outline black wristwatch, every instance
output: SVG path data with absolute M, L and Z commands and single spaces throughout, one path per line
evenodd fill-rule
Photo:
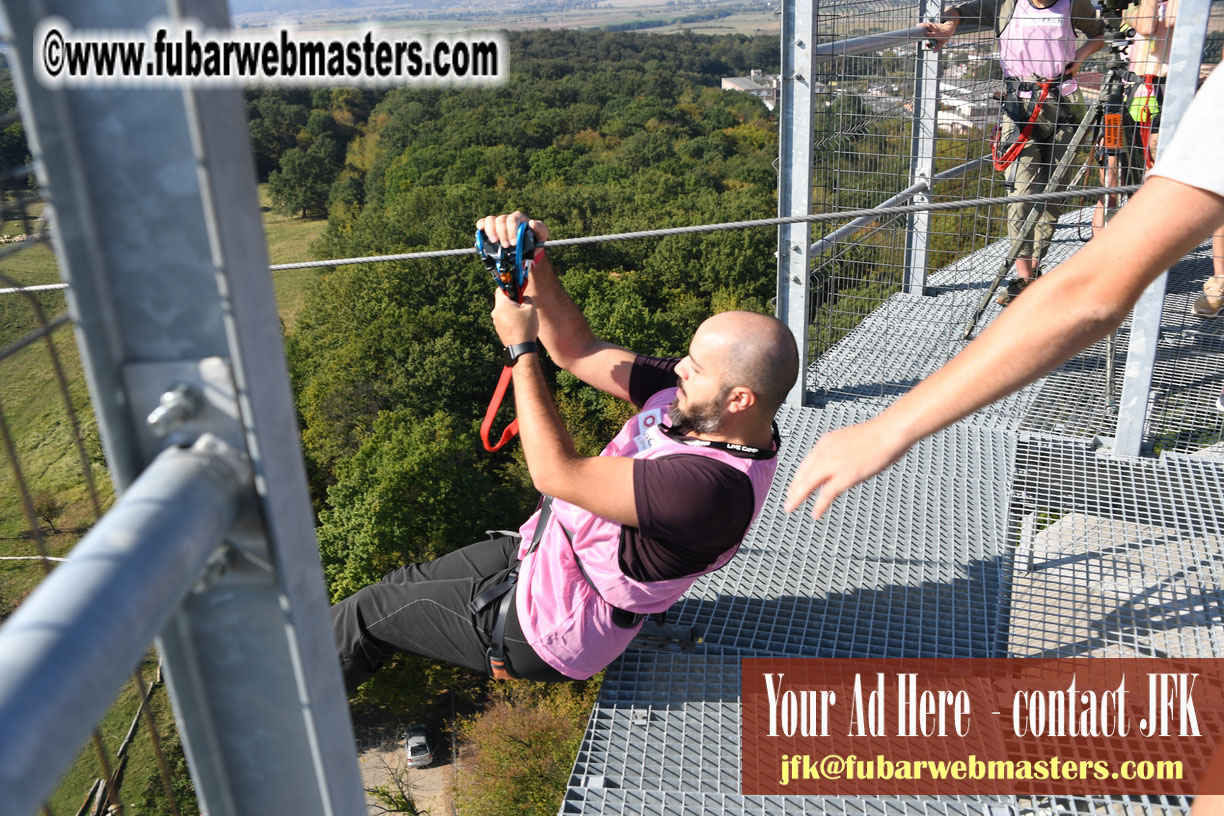
M 513 366 L 518 358 L 529 353 L 538 353 L 538 344 L 534 341 L 527 341 L 529 342 L 520 343 L 505 347 L 502 353 L 504 365 L 508 367 Z

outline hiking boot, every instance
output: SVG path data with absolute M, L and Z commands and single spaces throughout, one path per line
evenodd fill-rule
M 1192 313 L 1199 316 L 1216 316 L 1224 306 L 1224 277 L 1212 276 L 1203 283 L 1203 295 L 1198 298 L 1192 307 Z
M 1021 293 L 1033 280 L 1029 278 L 1016 278 L 1010 282 L 1004 291 L 997 297 L 995 302 L 999 305 L 1005 307 Z

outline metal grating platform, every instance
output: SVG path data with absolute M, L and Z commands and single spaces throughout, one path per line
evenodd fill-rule
M 806 386 L 820 404 L 851 402 L 879 410 L 951 359 L 966 345 L 961 333 L 1007 251 L 1006 241 L 998 241 L 961 259 L 930 276 L 927 296 L 895 293 L 862 320 L 855 329 L 836 343 L 808 372 Z M 1224 455 L 1217 446 L 1224 438 L 1224 415 L 1214 406 L 1224 384 L 1224 318 L 1206 319 L 1190 314 L 1190 308 L 1212 270 L 1210 242 L 1206 242 L 1170 270 L 1150 402 L 1148 442 L 1157 452 L 1170 451 Z M 1112 338 L 1100 341 L 1035 384 L 980 411 L 974 422 L 1005 428 L 1086 438 L 1113 437 L 1130 334 L 1129 317 Z M 1063 215 L 1047 258 L 1051 266 L 1061 263 L 1082 245 L 1080 237 L 1091 210 L 1081 209 Z M 992 303 L 983 315 L 977 334 L 985 328 L 1001 309 Z M 1112 377 L 1107 367 L 1110 358 L 1115 368 Z
M 724 813 L 799 814 L 913 813 L 934 807 L 938 813 L 989 813 L 988 807 L 1008 804 L 1007 797 L 957 798 L 898 797 L 877 799 L 827 797 L 741 796 L 740 791 L 740 655 L 692 655 L 633 652 L 609 669 L 602 695 L 589 723 L 587 738 L 577 757 L 563 813 Z
M 1013 812 L 1009 806 L 974 800 L 957 801 L 951 798 L 937 802 L 924 801 L 913 798 L 858 799 L 802 797 L 747 797 L 738 795 L 595 789 L 596 788 L 571 789 L 560 811 L 562 815 L 596 813 L 638 813 L 650 816 L 695 816 L 707 814 L 742 814 L 746 816 L 902 816 L 1004 816 Z
M 1152 391 L 1152 399 L 1148 435 L 1157 451 L 1200 452 L 1224 438 L 1224 415 L 1214 405 L 1224 385 L 1224 318 L 1205 319 L 1191 314 L 1190 307 L 1201 292 L 1202 282 L 1211 275 L 1212 266 L 1210 244 L 1206 243 L 1170 271 Z
M 698 583 L 670 614 L 677 621 L 701 629 L 707 645 L 734 649 L 743 654 L 843 657 L 893 656 L 930 657 L 983 657 L 992 655 L 1006 544 L 1007 464 L 1014 456 L 1012 443 L 992 430 L 961 424 L 924 442 L 896 466 L 877 479 L 851 490 L 819 523 L 802 513 L 780 513 L 782 492 L 812 441 L 825 431 L 867 418 L 862 409 L 836 403 L 823 411 L 785 407 L 779 418 L 785 440 L 779 470 L 766 507 L 732 564 Z
M 780 511 L 782 492 L 812 441 L 825 431 L 869 418 L 964 347 L 958 335 L 1004 252 L 1000 241 L 932 275 L 930 297 L 894 294 L 830 349 L 808 372 L 808 385 L 819 384 L 826 408 L 784 408 L 778 417 L 785 445 L 767 504 L 733 564 L 699 582 L 670 614 L 670 620 L 695 626 L 705 639 L 693 655 L 631 651 L 609 669 L 577 759 L 562 814 L 1023 814 L 1182 814 L 1186 804 L 1181 798 L 1085 797 L 1058 801 L 1017 798 L 923 798 L 747 797 L 739 795 L 740 659 L 749 656 L 891 657 L 1088 656 L 1224 656 L 1224 514 L 1213 500 L 1224 494 L 1224 447 L 1215 399 L 1224 376 L 1224 322 L 1189 317 L 1188 310 L 1211 263 L 1203 247 L 1172 270 L 1153 388 L 1149 438 L 1162 456 L 1128 460 L 1107 455 L 1114 422 L 1108 399 L 1106 356 L 1112 352 L 1117 368 L 1114 395 L 1119 391 L 1129 329 L 1124 325 L 1112 347 L 1104 340 L 1038 383 L 920 443 L 886 473 L 847 492 L 820 522 Z M 1082 211 L 1065 215 L 1052 250 L 1060 258 L 1077 248 Z M 982 325 L 999 312 L 992 304 Z
M 1192 316 L 1190 308 L 1212 270 L 1210 244 L 1205 243 L 1170 270 L 1161 324 L 1161 331 L 1149 405 L 1148 442 L 1157 451 L 1201 452 L 1224 438 L 1224 416 L 1214 405 L 1224 383 L 1224 320 Z M 1112 352 L 1118 374 L 1111 389 L 1106 388 L 1107 341 L 1100 341 L 1042 381 L 1021 425 L 1022 429 L 1081 437 L 1113 436 L 1117 415 L 1109 406 L 1121 397 L 1121 380 L 1130 334 L 1130 318 L 1118 330 Z
M 894 294 L 864 318 L 853 331 L 841 339 L 810 368 L 806 382 L 819 403 L 872 400 L 876 412 L 953 358 L 968 342 L 962 339 L 965 327 L 1007 252 L 1007 241 L 997 241 L 954 262 L 928 277 L 927 295 Z M 1035 384 L 984 409 L 975 420 L 980 424 L 992 422 L 1009 429 L 1020 428 L 1040 400 L 1041 384 Z M 1090 217 L 1090 210 L 1077 210 L 1063 215 L 1046 258 L 1051 265 L 1061 263 L 1082 245 L 1079 236 L 1084 219 Z M 1059 390 L 1102 392 L 1103 366 L 1072 361 L 1062 378 L 1071 381 L 1060 383 Z M 986 310 L 975 332 L 976 337 L 1002 309 L 993 303 Z M 1118 351 L 1119 366 L 1124 365 L 1125 340 Z M 1105 407 L 1104 397 L 1094 396 L 1094 401 Z
M 1122 460 L 1102 457 L 1081 442 L 1038 440 L 1021 441 L 1011 504 L 1020 526 L 1008 625 L 1009 655 L 1025 657 L 1155 657 L 1224 654 L 1224 518 L 1215 502 L 1224 486 L 1224 461 L 1170 454 L 1159 459 Z

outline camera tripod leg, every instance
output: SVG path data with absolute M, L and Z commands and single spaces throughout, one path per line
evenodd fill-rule
M 973 332 L 982 315 L 985 311 L 1018 255 L 1023 242 L 1030 238 L 1037 219 L 1038 212 L 1034 209 L 1026 219 L 1019 237 L 1012 241 L 1008 254 L 987 289 L 984 293 L 962 335 L 961 340 L 968 340 L 972 338 Z

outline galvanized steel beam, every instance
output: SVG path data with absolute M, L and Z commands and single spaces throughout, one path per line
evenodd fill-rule
M 779 138 L 778 216 L 806 215 L 810 213 L 813 177 L 813 75 L 815 63 L 815 16 L 816 0 L 782 0 L 782 61 Z M 787 397 L 786 403 L 799 406 L 804 403 L 810 349 L 807 339 L 810 305 L 810 225 L 805 222 L 780 226 L 778 232 L 777 316 L 790 327 L 799 349 L 800 375 Z
M 928 204 L 932 180 L 934 176 L 939 93 L 939 53 L 924 44 L 918 46 L 918 57 L 915 68 L 910 184 L 917 188 L 913 199 L 916 204 Z M 925 286 L 931 217 L 930 212 L 918 212 L 908 215 L 902 291 L 912 294 L 922 294 Z M 923 0 L 921 14 L 924 20 L 938 20 L 941 12 L 941 0 Z
M 1135 306 L 1119 410 L 1114 451 L 1122 456 L 1137 456 L 1144 452 L 1144 431 L 1148 413 L 1168 274 L 1166 270 L 1143 293 Z M 1182 0 L 1178 9 L 1171 50 L 1170 67 L 1161 108 L 1160 139 L 1157 148 L 1157 160 L 1171 140 L 1180 119 L 1195 94 L 1201 56 L 1212 0 Z
M 208 563 L 220 568 L 235 551 L 221 546 L 252 486 L 248 462 L 214 437 L 205 435 L 193 449 L 168 448 L 133 483 L 110 512 L 77 544 L 69 558 L 49 576 L 0 628 L 0 814 L 33 814 L 75 757 L 96 722 L 100 720 L 164 623 L 195 585 L 206 589 Z

